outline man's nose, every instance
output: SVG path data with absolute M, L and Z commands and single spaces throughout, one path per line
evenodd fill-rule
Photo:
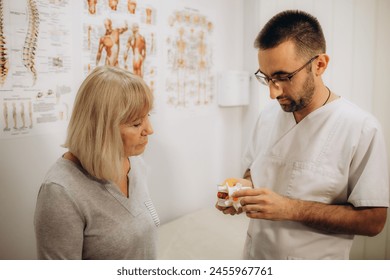
M 277 85 L 276 85 L 272 82 L 269 83 L 270 97 L 271 99 L 275 99 L 279 96 L 282 95 L 283 91 L 281 87 Z

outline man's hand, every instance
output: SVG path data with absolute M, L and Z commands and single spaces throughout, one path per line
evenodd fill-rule
M 227 207 L 219 206 L 217 202 L 215 206 L 219 211 L 220 211 L 226 214 L 234 215 L 242 213 L 242 208 L 239 208 L 238 211 L 232 206 L 231 207 Z M 243 186 L 248 187 L 253 187 L 253 185 L 251 181 L 246 179 L 240 178 L 229 178 L 231 179 L 226 179 L 230 181 L 230 182 L 234 182 L 234 185 L 238 183 L 239 183 Z
M 237 212 L 236 209 L 232 206 L 228 207 L 224 207 L 220 206 L 216 203 L 215 207 L 219 210 L 225 214 L 236 215 L 243 213 L 242 208 L 239 208 Z
M 291 220 L 293 216 L 294 212 L 294 205 L 295 201 L 286 197 L 280 195 L 266 188 L 258 188 L 256 189 L 241 190 L 234 193 L 233 197 L 241 198 L 241 203 L 243 212 L 246 212 L 247 216 L 251 218 L 273 220 Z
M 386 221 L 387 211 L 387 207 L 355 207 L 351 204 L 335 205 L 289 198 L 278 194 L 266 188 L 257 188 L 259 189 L 241 190 L 234 193 L 233 197 L 241 198 L 242 209 L 249 218 L 273 220 L 286 220 L 298 222 L 316 229 L 332 233 L 345 234 L 351 234 L 369 236 L 374 236 L 380 233 L 383 229 Z M 229 214 L 232 210 L 224 210 Z

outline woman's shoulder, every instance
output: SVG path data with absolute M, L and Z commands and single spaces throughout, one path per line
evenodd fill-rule
M 73 162 L 62 157 L 54 163 L 48 171 L 43 181 L 43 185 L 47 185 L 53 187 L 60 187 L 66 189 L 70 191 L 78 191 L 82 185 L 85 190 L 90 184 L 102 184 L 97 180 L 95 180 L 83 170 L 83 169 Z

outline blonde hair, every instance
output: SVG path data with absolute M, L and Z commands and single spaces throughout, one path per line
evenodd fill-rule
M 78 91 L 68 128 L 66 141 L 64 145 L 73 154 L 78 158 L 83 168 L 91 175 L 99 179 L 116 181 L 122 174 L 122 160 L 124 156 L 124 151 L 123 144 L 120 132 L 120 125 L 130 120 L 135 120 L 147 114 L 151 109 L 153 105 L 153 97 L 151 91 L 141 78 L 125 70 L 119 68 L 107 66 L 98 66 L 87 77 L 81 85 Z

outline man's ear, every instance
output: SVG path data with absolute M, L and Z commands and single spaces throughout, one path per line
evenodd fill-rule
M 320 54 L 318 58 L 315 60 L 314 69 L 314 73 L 318 76 L 322 75 L 325 71 L 327 68 L 329 61 L 330 58 L 329 57 L 327 54 Z

